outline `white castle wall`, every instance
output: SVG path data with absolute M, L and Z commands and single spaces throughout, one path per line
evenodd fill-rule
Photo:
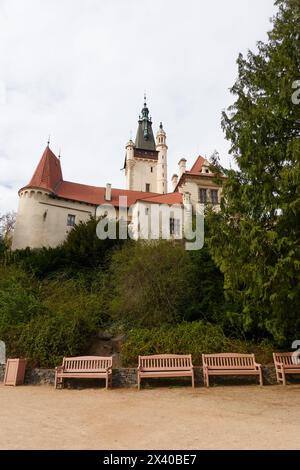
M 68 214 L 75 215 L 75 223 L 87 221 L 91 215 L 95 215 L 95 206 L 83 203 L 67 200 L 53 198 L 47 191 L 39 190 L 27 189 L 20 192 L 18 213 L 14 233 L 12 248 L 13 250 L 26 248 L 55 247 L 64 241 L 68 233 L 73 228 L 66 225 Z
M 212 180 L 212 179 L 204 176 L 202 177 L 200 176 L 196 178 L 188 178 L 186 175 L 184 183 L 181 183 L 179 190 L 182 193 L 189 193 L 193 207 L 197 204 L 199 204 L 199 188 L 212 189 L 218 190 L 218 199 L 220 202 L 222 192 L 221 188 L 216 185 Z M 214 205 L 215 210 L 219 210 L 220 206 L 218 205 Z M 210 191 L 208 191 L 208 203 L 210 196 Z

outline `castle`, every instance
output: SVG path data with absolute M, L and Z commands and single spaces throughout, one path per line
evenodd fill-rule
M 135 205 L 147 213 L 154 205 L 163 205 L 180 207 L 186 202 L 190 202 L 194 208 L 198 204 L 212 204 L 218 211 L 221 195 L 221 187 L 216 184 L 208 162 L 205 158 L 198 156 L 191 169 L 186 170 L 186 161 L 183 157 L 179 162 L 179 175 L 172 175 L 172 192 L 168 192 L 168 175 L 166 133 L 161 122 L 155 140 L 148 108 L 145 100 L 138 122 L 138 127 L 135 142 L 131 140 L 127 143 L 124 166 L 126 181 L 126 189 L 113 188 L 110 183 L 102 187 L 98 187 L 66 181 L 63 177 L 60 158 L 54 155 L 48 144 L 29 183 L 19 190 L 19 204 L 12 246 L 13 250 L 27 248 L 54 247 L 62 243 L 75 224 L 89 220 L 91 216 L 96 217 L 98 207 L 104 204 L 110 204 L 115 208 L 117 215 L 120 208 L 120 196 L 125 196 L 127 207 Z M 173 215 L 167 222 L 170 226 L 171 234 L 179 233 L 181 229 L 181 221 Z

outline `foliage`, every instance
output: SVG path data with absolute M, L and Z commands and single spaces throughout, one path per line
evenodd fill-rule
M 300 63 L 300 38 L 299 34 L 300 8 L 299 0 L 278 0 L 279 12 L 273 20 L 273 29 L 269 34 L 268 44 L 258 42 L 258 53 L 249 52 L 246 58 L 240 54 L 238 61 L 238 78 L 231 91 L 236 98 L 235 102 L 223 116 L 222 124 L 228 138 L 231 142 L 231 151 L 240 170 L 227 172 L 228 179 L 224 187 L 224 200 L 221 214 L 210 214 L 209 219 L 212 229 L 210 248 L 214 258 L 224 275 L 224 285 L 227 301 L 234 305 L 230 318 L 231 323 L 255 338 L 271 335 L 279 345 L 289 345 L 300 335 L 300 243 L 300 106 L 292 103 L 293 83 L 299 77 Z
M 5 213 L 7 214 L 0 215 L 0 239 L 2 239 L 5 244 L 5 245 L 8 250 L 11 246 L 13 231 L 15 226 L 16 220 L 16 213 L 13 211 L 9 212 Z
M 88 222 L 77 224 L 69 234 L 66 240 L 62 245 L 62 249 L 65 255 L 66 260 L 73 268 L 80 268 L 84 267 L 89 268 L 102 268 L 108 265 L 112 251 L 116 248 L 121 246 L 124 244 L 124 240 L 118 238 L 119 229 L 119 225 L 117 222 L 116 233 L 117 239 L 112 239 L 108 238 L 104 240 L 99 239 L 96 233 L 98 219 L 92 217 Z
M 191 320 L 201 318 L 216 319 L 221 309 L 220 305 L 223 297 L 222 276 L 215 266 L 206 250 L 192 254 L 184 250 L 183 244 L 166 241 L 149 242 L 134 242 L 125 246 L 113 254 L 109 274 L 109 278 L 112 288 L 110 296 L 110 312 L 114 320 L 129 325 L 152 327 L 164 323 L 172 324 L 184 320 Z
M 93 283 L 87 283 L 84 277 L 69 279 L 62 276 L 55 279 L 41 281 L 18 268 L 10 266 L 0 269 L 0 338 L 6 342 L 9 355 L 19 355 L 27 357 L 32 364 L 45 367 L 56 365 L 64 355 L 70 355 L 84 353 L 91 339 L 96 333 L 100 326 L 106 325 L 108 319 L 105 308 L 102 273 L 95 274 Z
M 109 263 L 110 256 L 114 249 L 122 245 L 125 240 L 113 239 L 100 240 L 96 234 L 96 229 L 98 221 L 94 218 L 92 218 L 85 223 L 81 222 L 71 230 L 63 244 L 55 248 L 49 248 L 17 250 L 14 254 L 14 261 L 20 263 L 27 271 L 32 272 L 40 278 L 48 277 L 54 275 L 58 272 L 65 273 L 72 277 L 79 271 L 87 271 L 93 269 L 106 269 Z
M 143 355 L 160 354 L 163 352 L 167 354 L 192 354 L 194 365 L 199 365 L 201 361 L 201 354 L 205 353 L 230 352 L 238 352 L 245 353 L 255 352 L 257 360 L 264 362 L 270 362 L 272 357 L 272 349 L 271 344 L 263 343 L 260 345 L 255 345 L 250 342 L 241 341 L 226 337 L 221 327 L 200 321 L 195 322 L 184 322 L 177 325 L 169 326 L 165 325 L 160 327 L 150 329 L 140 328 L 131 329 L 127 334 L 126 340 L 122 349 L 122 363 L 126 366 L 136 366 L 138 355 Z
M 9 325 L 23 324 L 29 321 L 33 317 L 42 314 L 45 310 L 40 300 L 39 293 L 39 286 L 33 276 L 29 276 L 19 268 L 10 266 L 8 267 L 0 267 L 0 329 Z

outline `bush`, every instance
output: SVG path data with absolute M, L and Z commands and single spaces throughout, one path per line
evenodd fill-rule
M 167 353 L 170 354 L 192 354 L 194 366 L 201 364 L 201 354 L 206 353 L 231 352 L 249 353 L 256 352 L 256 359 L 264 363 L 272 361 L 272 345 L 267 343 L 255 344 L 226 337 L 221 327 L 203 322 L 199 321 L 190 323 L 184 322 L 174 326 L 164 326 L 151 329 L 139 328 L 133 329 L 128 332 L 121 352 L 122 358 L 122 362 L 124 366 L 137 366 L 138 355 L 146 355 Z
M 32 365 L 44 367 L 51 367 L 58 364 L 64 355 L 84 354 L 97 330 L 105 325 L 108 319 L 105 309 L 105 300 L 103 286 L 103 277 L 101 273 L 95 273 L 93 282 L 88 284 L 83 276 L 76 279 L 67 279 L 62 276 L 56 279 L 39 281 L 20 269 L 11 267 L 0 269 L 0 338 L 5 341 L 8 355 L 26 356 Z
M 2 328 L 11 325 L 16 325 L 26 323 L 33 317 L 41 314 L 46 311 L 42 303 L 39 294 L 39 285 L 32 275 L 30 276 L 19 268 L 11 266 L 7 267 L 2 266 L 0 269 L 0 334 Z
M 223 303 L 223 283 L 222 276 L 212 261 L 206 248 L 195 254 L 186 251 L 181 243 L 173 243 L 169 241 L 158 241 L 149 243 L 143 242 L 128 243 L 120 250 L 113 253 L 109 275 L 113 289 L 111 293 L 110 310 L 113 320 L 122 322 L 126 326 L 154 327 L 159 324 L 174 324 L 183 320 L 188 321 L 202 319 L 209 321 L 215 321 L 222 318 Z
M 65 242 L 55 248 L 26 249 L 15 251 L 13 255 L 13 261 L 19 264 L 27 271 L 42 279 L 55 276 L 58 272 L 71 277 L 76 277 L 78 272 L 89 272 L 95 269 L 105 269 L 108 267 L 111 255 L 114 250 L 126 242 L 118 239 L 115 240 L 111 239 L 102 240 L 97 237 L 96 233 L 96 229 L 98 221 L 93 217 L 89 221 L 80 223 L 71 230 Z
M 53 367 L 61 363 L 63 356 L 75 356 L 85 353 L 91 339 L 97 328 L 97 318 L 75 312 L 74 314 L 70 313 L 62 315 L 52 315 L 40 316 L 33 319 L 22 328 L 16 345 L 14 346 L 22 356 L 30 358 L 29 362 L 32 366 Z

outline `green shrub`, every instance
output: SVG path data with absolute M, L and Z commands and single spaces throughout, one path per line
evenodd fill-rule
M 146 355 L 167 353 L 172 354 L 192 354 L 194 366 L 201 364 L 201 354 L 206 353 L 229 352 L 256 353 L 256 358 L 265 363 L 271 361 L 272 345 L 267 343 L 255 344 L 226 337 L 221 327 L 203 322 L 199 321 L 190 323 L 184 322 L 174 326 L 164 326 L 150 329 L 140 328 L 133 329 L 128 332 L 121 352 L 122 358 L 122 362 L 124 366 L 137 366 L 138 355 Z
M 21 329 L 19 338 L 15 347 L 17 347 L 22 356 L 29 358 L 29 363 L 34 366 L 53 367 L 60 364 L 63 356 L 75 356 L 85 353 L 91 339 L 97 328 L 97 317 L 92 318 L 84 314 L 72 313 L 61 315 L 53 315 L 40 316 L 32 320 Z
M 30 364 L 43 367 L 51 367 L 58 364 L 64 355 L 84 354 L 97 330 L 108 322 L 108 318 L 105 309 L 105 297 L 103 287 L 103 274 L 95 272 L 93 282 L 86 282 L 85 276 L 79 276 L 75 279 L 69 279 L 62 276 L 55 279 L 39 281 L 20 269 L 11 267 L 0 269 L 0 338 L 5 341 L 8 355 L 26 356 Z
M 168 241 L 158 241 L 149 243 L 143 242 L 128 243 L 121 249 L 113 253 L 109 274 L 112 288 L 110 302 L 110 312 L 114 321 L 121 322 L 127 327 L 137 326 L 144 327 L 152 327 L 166 323 L 174 324 L 184 320 L 190 321 L 199 319 L 214 322 L 221 318 L 224 304 L 223 291 L 223 280 L 219 270 L 215 266 L 206 248 L 195 254 L 188 253 L 181 243 L 172 243 Z
M 39 295 L 39 285 L 33 276 L 29 275 L 20 269 L 13 266 L 5 267 L 1 266 L 0 269 L 0 329 L 10 325 L 14 325 L 26 323 L 33 317 L 41 314 L 45 312 L 45 308 L 43 305 Z
M 27 271 L 42 279 L 55 276 L 58 273 L 62 273 L 71 277 L 76 277 L 78 271 L 87 273 L 95 269 L 105 269 L 108 267 L 111 255 L 114 250 L 125 243 L 125 240 L 113 239 L 102 240 L 97 237 L 96 230 L 98 221 L 93 217 L 89 221 L 80 223 L 73 228 L 68 235 L 66 240 L 59 246 L 55 248 L 49 248 L 16 250 L 13 255 L 13 261 L 19 264 Z M 118 224 L 117 226 L 117 235 L 118 233 Z

